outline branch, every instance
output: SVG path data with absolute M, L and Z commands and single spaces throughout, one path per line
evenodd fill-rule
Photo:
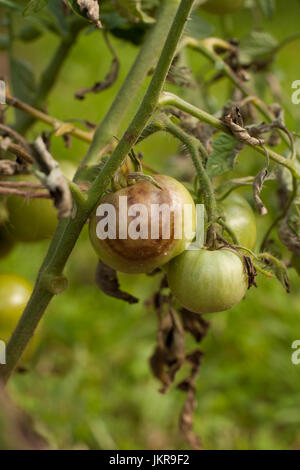
M 187 102 L 175 95 L 171 93 L 164 92 L 161 97 L 159 101 L 159 107 L 173 106 L 192 115 L 193 116 L 219 130 L 230 135 L 232 135 L 230 131 L 221 120 L 218 119 L 206 112 Z M 270 159 L 287 168 L 296 179 L 300 180 L 300 175 L 297 171 L 295 165 L 293 161 L 285 158 L 268 148 L 268 152 Z M 262 155 L 265 156 L 265 150 L 259 146 L 253 146 L 248 142 L 244 142 L 249 146 Z
M 217 205 L 212 184 L 206 172 L 199 154 L 199 141 L 195 137 L 191 136 L 181 129 L 180 127 L 173 123 L 171 119 L 165 117 L 163 119 L 164 129 L 180 140 L 187 148 L 190 154 L 195 167 L 204 198 L 205 202 L 205 207 L 207 211 L 208 221 L 208 246 L 213 240 L 214 236 L 213 232 L 214 228 L 213 225 L 217 220 Z

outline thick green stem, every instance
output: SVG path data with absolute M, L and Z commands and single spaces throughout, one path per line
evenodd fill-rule
M 7 364 L 0 367 L 0 381 L 7 382 L 32 336 L 53 295 L 49 287 L 49 276 L 57 277 L 61 275 L 68 258 L 89 215 L 94 208 L 114 173 L 119 167 L 143 130 L 155 108 L 178 43 L 191 10 L 194 0 L 181 0 L 181 1 L 152 79 L 141 105 L 125 134 L 88 192 L 88 200 L 84 206 L 79 206 L 75 219 L 67 219 L 60 222 L 52 240 L 47 254 L 39 273 L 33 293 L 15 330 L 7 346 Z
M 149 71 L 155 64 L 159 56 L 166 38 L 179 3 L 179 0 L 162 0 L 156 23 L 145 40 L 143 45 L 140 50 L 130 71 L 115 99 L 106 115 L 96 130 L 93 141 L 85 158 L 84 163 L 96 161 L 99 153 L 103 147 L 105 147 L 119 130 L 121 121 L 141 86 Z
M 204 167 L 201 159 L 199 155 L 199 141 L 195 137 L 191 136 L 181 129 L 180 127 L 173 123 L 171 119 L 166 118 L 164 121 L 164 126 L 165 130 L 177 138 L 185 145 L 189 152 L 196 170 L 200 185 L 201 191 L 203 195 L 208 218 L 208 226 L 209 224 L 208 232 L 213 231 L 213 225 L 217 219 L 217 206 L 213 187 L 210 179 Z M 208 240 L 210 240 L 211 236 L 208 236 Z
M 186 112 L 204 122 L 226 133 L 231 135 L 230 130 L 218 119 L 204 111 L 191 104 L 187 102 L 175 95 L 171 93 L 163 93 L 159 101 L 159 106 L 164 107 L 173 106 Z M 300 180 L 300 175 L 297 171 L 293 160 L 287 159 L 268 148 L 268 152 L 270 159 L 287 168 L 288 168 L 292 175 L 298 180 Z M 259 146 L 251 146 L 250 144 L 246 144 L 264 156 L 265 156 L 265 152 L 263 148 Z
M 151 81 L 144 98 L 135 116 L 131 122 L 127 130 L 115 149 L 110 158 L 104 166 L 100 175 L 98 176 L 88 192 L 89 198 L 93 199 L 96 195 L 100 196 L 109 183 L 112 174 L 117 170 L 132 147 L 136 142 L 152 115 L 156 108 L 163 86 L 166 77 L 183 30 L 186 21 L 194 1 L 195 0 L 182 0 L 171 28 L 161 55 Z

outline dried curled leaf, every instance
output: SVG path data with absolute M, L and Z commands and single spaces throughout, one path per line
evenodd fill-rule
M 277 278 L 282 285 L 288 294 L 290 291 L 290 285 L 287 268 L 286 268 L 285 264 L 274 256 L 269 253 L 262 253 L 258 255 L 257 254 L 257 258 L 256 262 L 258 262 L 260 267 L 264 270 Z
M 252 286 L 257 287 L 256 281 L 255 279 L 257 275 L 256 269 L 250 257 L 248 256 L 244 256 L 243 254 L 243 259 L 244 267 L 245 267 L 248 278 L 248 288 L 249 290 Z
M 73 203 L 71 194 L 68 183 L 65 179 L 56 160 L 55 160 L 47 149 L 42 137 L 38 137 L 33 144 L 33 148 L 35 152 L 35 158 L 40 170 L 36 174 L 37 176 L 49 191 L 54 200 L 55 207 L 58 209 L 58 219 L 71 217 Z
M 74 12 L 94 23 L 97 28 L 102 28 L 102 25 L 100 19 L 100 13 L 99 4 L 97 0 L 67 0 L 68 5 L 72 8 Z
M 200 342 L 206 335 L 210 325 L 210 323 L 204 319 L 201 315 L 193 313 L 183 307 L 180 311 L 181 316 L 184 330 L 192 334 L 196 341 Z
M 289 219 L 287 216 L 281 223 L 278 229 L 278 234 L 281 241 L 292 253 L 300 255 L 300 233 L 298 232 L 290 226 Z
M 103 81 L 96 82 L 92 87 L 88 87 L 79 89 L 75 94 L 75 97 L 80 100 L 84 99 L 86 94 L 89 93 L 93 93 L 97 94 L 113 85 L 117 79 L 118 78 L 119 70 L 119 61 L 116 57 L 112 61 L 111 65 L 110 70 L 106 76 Z
M 162 382 L 163 386 L 160 393 L 165 393 L 173 382 L 177 372 L 185 361 L 185 350 L 184 331 L 177 315 L 174 309 L 170 308 L 166 314 L 160 319 L 158 334 L 158 344 L 150 360 L 151 367 L 154 375 Z
M 264 141 L 262 139 L 251 136 L 248 130 L 243 127 L 243 122 L 241 114 L 238 106 L 235 106 L 229 114 L 224 117 L 224 121 L 226 125 L 230 130 L 237 140 L 242 143 L 252 145 L 252 146 L 263 145 Z
M 266 150 L 267 163 L 265 167 L 258 173 L 253 182 L 253 193 L 254 203 L 257 210 L 260 215 L 265 215 L 269 212 L 268 211 L 260 197 L 260 194 L 262 190 L 263 186 L 264 183 L 268 175 L 269 163 L 269 156 Z
M 116 271 L 103 263 L 101 260 L 99 260 L 96 271 L 95 278 L 97 284 L 100 289 L 107 295 L 118 299 L 123 300 L 131 304 L 137 303 L 139 300 L 135 297 L 125 292 L 121 291 Z
M 179 418 L 179 426 L 180 430 L 184 436 L 187 441 L 191 446 L 195 450 L 201 450 L 202 448 L 201 442 L 199 438 L 196 434 L 193 429 L 194 418 L 194 414 L 197 406 L 196 395 L 196 388 L 195 384 L 197 379 L 202 361 L 203 356 L 203 352 L 198 349 L 187 356 L 186 359 L 191 365 L 191 375 L 186 379 L 179 384 L 177 388 L 187 393 L 185 402 Z
M 27 167 L 25 164 L 17 162 L 17 161 L 8 160 L 2 159 L 4 160 L 0 160 L 0 175 L 8 176 L 12 176 L 17 174 L 21 174 L 28 173 Z

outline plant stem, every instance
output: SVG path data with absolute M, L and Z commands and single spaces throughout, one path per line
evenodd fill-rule
M 211 181 L 206 172 L 199 154 L 199 141 L 195 137 L 191 136 L 184 131 L 177 125 L 173 123 L 171 119 L 165 118 L 163 121 L 165 130 L 177 138 L 185 145 L 189 152 L 196 170 L 200 185 L 201 192 L 203 193 L 206 211 L 207 211 L 208 221 L 208 229 L 209 235 L 213 229 L 213 225 L 217 220 L 217 206 L 213 188 Z M 212 238 L 209 236 L 207 238 L 209 242 Z
M 191 10 L 194 0 L 181 0 L 180 4 L 170 30 L 156 69 L 144 98 L 136 114 L 116 148 L 89 190 L 87 202 L 77 208 L 77 213 L 74 219 L 65 219 L 60 222 L 51 242 L 48 251 L 38 275 L 34 290 L 19 322 L 7 346 L 7 364 L 0 367 L 0 381 L 7 382 L 32 336 L 41 318 L 54 294 L 50 291 L 51 278 L 61 276 L 65 265 L 83 227 L 89 215 L 94 208 L 110 181 L 112 176 L 122 163 L 132 146 L 137 140 L 155 109 L 168 71 L 186 22 Z
M 121 121 L 128 109 L 141 86 L 149 71 L 154 65 L 161 51 L 166 38 L 179 3 L 179 0 L 162 0 L 156 23 L 151 29 L 142 46 L 128 74 L 104 119 L 96 129 L 94 139 L 84 160 L 85 164 L 89 162 L 97 161 L 98 155 L 102 148 L 108 144 L 112 138 L 119 130 Z
M 14 97 L 8 95 L 6 98 L 7 104 L 25 112 L 33 121 L 39 120 L 52 127 L 55 131 L 66 123 L 57 119 L 33 107 Z M 93 132 L 87 132 L 77 128 L 75 126 L 67 133 L 70 135 L 78 138 L 88 143 L 92 143 Z
M 159 106 L 163 107 L 168 106 L 174 106 L 188 113 L 202 121 L 218 129 L 227 134 L 232 135 L 229 129 L 218 119 L 204 111 L 189 103 L 180 98 L 174 94 L 164 92 L 159 101 Z M 300 175 L 297 171 L 294 162 L 290 160 L 283 157 L 272 150 L 268 148 L 268 152 L 270 159 L 287 168 L 296 179 L 300 180 Z M 264 156 L 265 156 L 265 152 L 262 147 L 256 146 L 251 146 L 250 144 L 246 144 Z
M 186 38 L 185 43 L 187 46 L 201 53 L 213 63 L 214 63 L 217 69 L 224 72 L 224 73 L 231 81 L 245 96 L 250 97 L 252 102 L 268 122 L 272 122 L 275 118 L 263 101 L 256 96 L 254 96 L 250 89 L 246 86 L 242 80 L 236 76 L 236 75 L 225 61 L 214 50 L 215 46 L 219 46 L 225 49 L 230 49 L 230 45 L 224 41 L 217 38 L 210 38 L 202 40 L 196 40 L 192 38 Z M 290 147 L 290 142 L 286 135 L 281 131 L 279 130 L 280 135 L 286 144 Z

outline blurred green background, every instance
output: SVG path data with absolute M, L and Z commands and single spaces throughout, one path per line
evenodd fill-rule
M 102 294 L 93 282 L 97 261 L 84 230 L 66 269 L 70 288 L 51 303 L 44 320 L 39 347 L 26 373 L 16 374 L 9 384 L 9 390 L 16 402 L 34 418 L 38 430 L 43 433 L 55 448 L 132 449 L 174 449 L 187 448 L 178 430 L 178 417 L 185 395 L 174 387 L 165 396 L 158 393 L 159 383 L 152 377 L 148 362 L 155 344 L 157 323 L 155 313 L 143 304 L 159 285 L 160 277 L 120 275 L 121 286 L 140 298 L 138 305 L 130 306 Z M 258 289 L 252 288 L 245 299 L 231 311 L 210 316 L 211 328 L 201 347 L 205 353 L 198 384 L 195 430 L 200 435 L 205 449 L 300 449 L 300 367 L 291 363 L 291 343 L 300 337 L 300 279 L 291 268 L 291 292 L 288 296 L 277 281 L 258 277 Z M 121 61 L 120 75 L 114 86 L 98 95 L 88 95 L 84 101 L 74 100 L 75 90 L 105 78 L 111 59 L 99 32 L 81 36 L 64 66 L 58 82 L 48 100 L 48 112 L 59 119 L 78 118 L 99 122 L 104 116 L 138 51 L 136 47 L 117 39 L 111 39 Z M 289 128 L 299 132 L 300 107 L 291 103 L 291 83 L 300 78 L 299 39 L 282 49 L 271 69 L 279 80 Z M 48 242 L 31 245 L 19 244 L 9 257 L 0 261 L 0 272 L 15 272 L 33 282 L 48 245 Z M 299 29 L 300 5 L 297 0 L 277 0 L 276 14 L 270 19 L 259 18 L 260 26 L 280 40 Z M 172 174 L 176 172 L 171 158 L 178 150 L 178 144 L 169 136 L 157 135 L 150 138 L 137 148 L 143 152 L 145 161 L 156 169 Z M 254 17 L 246 9 L 224 20 L 205 13 L 202 18 L 214 26 L 214 36 L 242 38 L 253 28 Z M 57 38 L 50 33 L 29 46 L 17 42 L 15 55 L 33 63 L 37 78 L 57 45 Z M 209 101 L 204 104 L 201 90 L 184 90 L 181 94 L 201 106 L 216 111 L 225 104 L 229 96 L 231 85 L 224 79 L 211 87 Z M 58 160 L 67 159 L 78 163 L 87 150 L 86 144 L 73 139 L 71 149 L 66 149 L 61 138 L 53 138 L 52 152 Z M 255 174 L 265 163 L 256 153 L 246 150 L 241 153 L 235 175 Z M 211 64 L 192 52 L 187 59 L 201 82 L 214 75 Z M 274 186 L 269 182 L 263 194 L 271 215 L 257 221 L 261 237 L 274 214 Z M 258 74 L 260 96 L 270 104 L 273 100 L 264 74 Z M 125 127 L 144 94 L 142 89 L 123 123 Z M 31 132 L 32 138 L 46 127 L 38 123 Z M 244 193 L 251 202 L 251 190 Z

